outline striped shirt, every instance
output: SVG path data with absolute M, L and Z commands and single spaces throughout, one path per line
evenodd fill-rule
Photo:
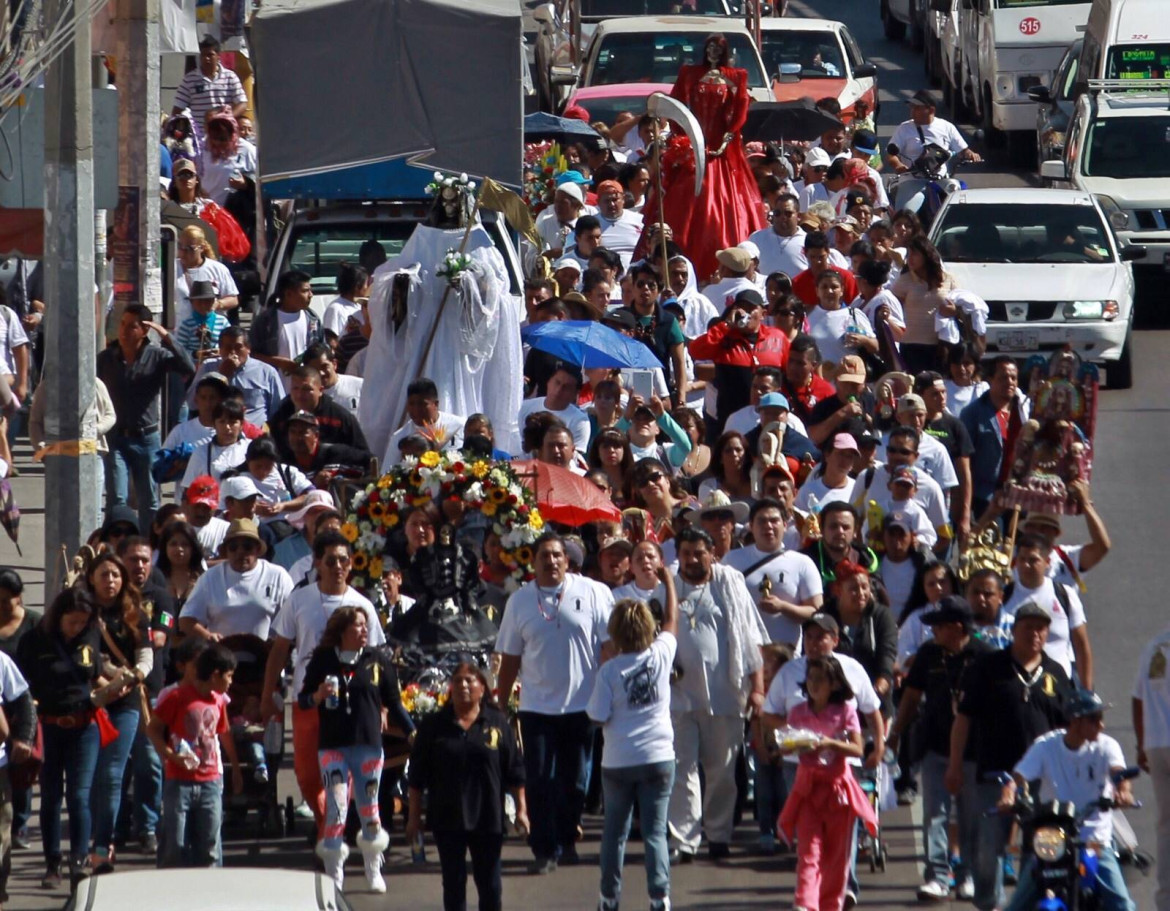
M 176 332 L 178 344 L 194 358 L 201 349 L 217 349 L 220 333 L 230 325 L 228 319 L 218 312 L 212 312 L 205 315 L 193 312 L 180 323 Z M 206 327 L 207 333 L 205 340 L 200 338 L 200 330 Z
M 214 78 L 208 79 L 198 67 L 187 73 L 183 78 L 176 92 L 174 104 L 177 108 L 189 108 L 193 115 L 193 126 L 201 139 L 205 132 L 206 117 L 209 111 L 224 106 L 233 107 L 237 104 L 248 102 L 238 75 L 220 64 Z

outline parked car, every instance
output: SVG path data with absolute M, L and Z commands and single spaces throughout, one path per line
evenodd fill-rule
M 588 0 L 555 0 L 537 7 L 533 13 L 537 26 L 534 48 L 537 96 L 542 110 L 558 113 L 564 105 L 572 87 L 576 83 L 581 60 L 598 23 L 609 18 L 639 16 L 683 16 L 728 17 L 733 14 L 726 0 L 694 0 L 685 4 L 671 0 Z M 574 9 L 578 18 L 578 22 L 573 21 Z
M 1029 96 L 1038 103 L 1036 130 L 1037 134 L 1038 168 L 1044 161 L 1062 158 L 1066 135 L 1075 107 L 1076 96 L 1075 89 L 1083 39 L 1078 39 L 1068 49 L 1058 65 L 1050 85 L 1033 87 L 1028 91 Z
M 983 298 L 988 304 L 987 354 L 1006 353 L 1024 358 L 1038 352 L 1051 352 L 1068 346 L 1085 360 L 1105 365 L 1110 388 L 1128 388 L 1132 382 L 1132 333 L 1134 278 L 1130 260 L 1140 257 L 1140 252 L 1120 245 L 1095 197 L 1086 191 L 1030 188 L 963 190 L 950 195 L 936 218 L 930 235 L 958 286 Z
M 876 66 L 866 61 L 857 42 L 844 24 L 833 20 L 797 18 L 763 18 L 761 22 L 760 53 L 777 101 L 789 101 L 809 96 L 816 100 L 831 96 L 841 104 L 843 120 L 852 120 L 854 102 L 863 98 L 876 118 L 878 101 Z
M 210 869 L 189 869 L 141 870 L 81 879 L 65 907 L 65 911 L 125 911 L 130 908 L 148 907 L 153 911 L 352 911 L 352 906 L 331 879 L 319 873 L 298 870 L 267 868 L 216 868 Z

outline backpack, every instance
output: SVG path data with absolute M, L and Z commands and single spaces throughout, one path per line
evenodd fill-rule
M 1053 587 L 1057 601 L 1060 605 L 1067 615 L 1069 615 L 1071 602 L 1068 592 L 1064 584 L 1053 580 Z M 1014 580 L 1004 587 L 1002 594 L 1002 599 L 1003 603 L 1009 602 L 1012 596 L 1016 584 Z

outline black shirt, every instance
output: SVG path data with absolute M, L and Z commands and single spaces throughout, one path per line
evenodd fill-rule
M 9 637 L 0 637 L 0 651 L 15 661 L 18 644 L 21 640 L 41 619 L 42 615 L 25 607 L 23 617 L 19 625 Z
M 109 647 L 104 636 L 100 636 L 100 652 L 112 665 L 133 669 L 136 665 L 136 649 L 149 646 L 151 621 L 146 612 L 139 610 L 137 639 L 123 622 L 121 607 L 117 606 L 108 608 L 100 608 L 102 619 L 111 638 L 126 661 L 121 661 Z M 132 691 L 113 702 L 109 706 L 128 704 L 138 705 L 136 694 Z
M 999 772 L 1011 770 L 1036 738 L 1066 724 L 1064 707 L 1071 693 L 1071 684 L 1062 667 L 1046 655 L 1042 655 L 1040 666 L 1029 674 L 1013 658 L 1010 649 L 1003 649 L 980 657 L 967 668 L 961 679 L 958 711 L 970 719 L 969 739 L 974 741 L 977 772 L 981 779 Z
M 168 374 L 174 372 L 186 376 L 194 375 L 196 367 L 187 352 L 178 346 L 161 346 L 151 341 L 140 349 L 137 358 L 130 364 L 126 363 L 120 345 L 115 341 L 97 354 L 96 373 L 106 386 L 113 404 L 117 421 L 116 432 L 136 437 L 159 430 L 159 394 Z
M 435 832 L 475 832 L 483 834 L 503 834 L 505 790 L 524 785 L 524 765 L 507 718 L 501 711 L 482 704 L 479 716 L 466 732 L 456 721 L 453 706 L 449 703 L 442 709 L 424 718 L 419 727 L 408 770 L 409 787 L 428 790 L 427 824 Z
M 962 676 L 967 667 L 979 657 L 991 653 L 993 648 L 982 640 L 971 637 L 966 645 L 957 653 L 948 652 L 936 642 L 928 641 L 918 650 L 904 684 L 923 693 L 923 699 L 918 712 L 919 742 L 927 750 L 942 756 L 949 756 L 950 733 L 954 716 L 954 702 L 957 697 Z M 973 738 L 969 738 L 964 758 L 970 760 L 975 759 L 975 746 Z
M 944 412 L 940 417 L 926 425 L 925 432 L 943 445 L 950 457 L 953 465 L 958 465 L 959 458 L 968 458 L 974 453 L 974 447 L 967 429 L 957 417 L 951 414 Z
M 156 697 L 164 684 L 166 671 L 170 658 L 170 639 L 175 626 L 178 608 L 167 587 L 157 585 L 153 579 L 148 578 L 142 589 L 142 610 L 148 619 L 150 633 L 161 632 L 166 633 L 166 640 L 163 646 L 154 650 L 154 661 L 152 669 L 145 679 L 148 694 L 152 697 Z
M 338 705 L 330 710 L 323 701 L 318 708 L 320 723 L 319 748 L 324 749 L 352 746 L 382 747 L 381 708 L 387 708 L 391 724 L 408 732 L 415 726 L 402 705 L 397 673 L 383 653 L 371 646 L 361 650 L 353 664 L 343 664 L 336 649 L 319 647 L 313 653 L 307 666 L 299 702 L 303 708 L 312 708 L 312 697 L 327 675 L 335 675 L 339 680 Z
M 72 641 L 65 642 L 59 635 L 46 633 L 43 626 L 39 624 L 22 638 L 17 650 L 17 663 L 28 683 L 41 715 L 61 716 L 92 708 L 90 696 L 100 669 L 101 636 L 95 624 Z
M 837 394 L 818 402 L 812 409 L 809 418 L 805 423 L 807 428 L 811 429 L 827 420 L 848 403 Z M 876 411 L 876 400 L 872 392 L 868 388 L 863 390 L 857 397 L 864 414 L 872 417 Z M 847 432 L 852 418 L 845 418 L 825 440 L 824 446 L 828 447 L 829 442 L 833 434 L 837 432 Z
M 343 406 L 323 393 L 314 415 L 318 421 L 320 440 L 322 444 L 340 444 L 367 451 L 369 447 L 355 415 Z M 288 420 L 298 409 L 290 396 L 286 396 L 268 420 L 269 431 L 283 461 L 293 463 L 295 459 L 288 442 Z

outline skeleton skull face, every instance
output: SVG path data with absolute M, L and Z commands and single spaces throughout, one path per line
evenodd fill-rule
M 722 46 L 718 39 L 712 38 L 705 44 L 705 57 L 707 62 L 712 65 L 717 65 L 722 57 Z
M 441 192 L 440 198 L 445 217 L 453 220 L 458 218 L 460 199 L 460 193 L 455 187 L 444 187 Z

